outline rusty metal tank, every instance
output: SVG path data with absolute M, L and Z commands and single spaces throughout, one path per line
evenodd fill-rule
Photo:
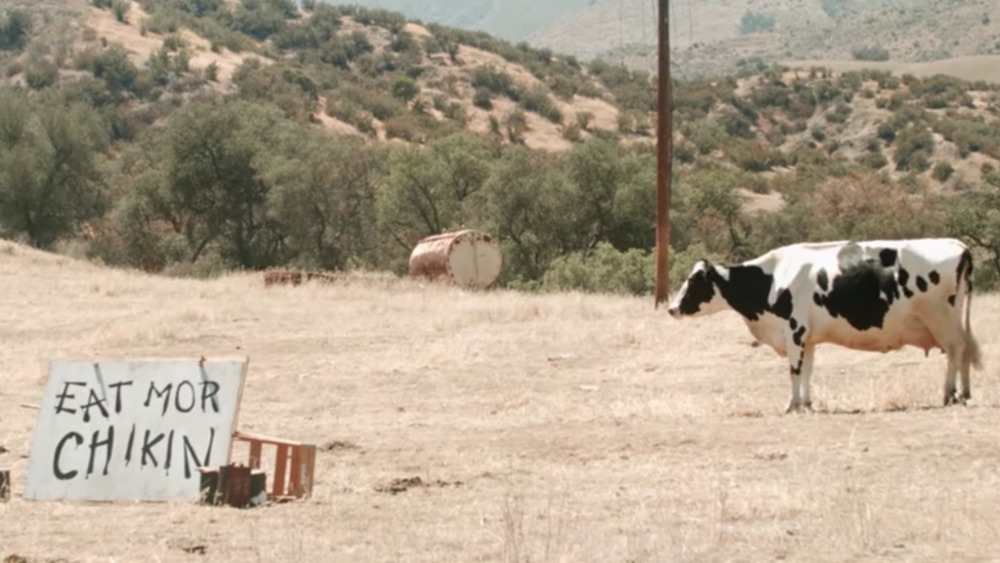
M 468 229 L 431 236 L 420 240 L 411 253 L 409 264 L 409 272 L 412 277 L 424 277 L 432 279 L 444 278 L 451 282 L 464 287 L 477 288 L 485 288 L 494 283 L 499 276 L 502 266 L 502 255 L 493 238 L 488 234 L 475 230 Z

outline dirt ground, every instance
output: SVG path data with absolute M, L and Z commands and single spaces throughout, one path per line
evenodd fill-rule
M 260 275 L 240 274 L 209 281 L 167 279 L 108 269 L 0 242 L 0 465 L 13 471 L 13 499 L 0 505 L 0 560 L 13 561 L 756 561 L 984 560 L 997 556 L 1000 517 L 998 336 L 1000 297 L 977 295 L 973 322 L 984 351 L 985 370 L 973 375 L 973 401 L 966 407 L 939 408 L 945 359 L 914 350 L 883 355 L 821 347 L 813 380 L 817 413 L 783 416 L 789 392 L 785 363 L 766 348 L 756 347 L 734 313 L 681 323 L 654 309 L 651 298 L 473 292 L 375 276 L 353 276 L 334 283 L 265 289 Z M 23 500 L 36 411 L 18 405 L 40 402 L 48 359 L 59 358 L 238 355 L 251 357 L 238 425 L 242 429 L 318 444 L 316 491 L 310 500 L 246 510 L 177 503 L 72 503 Z

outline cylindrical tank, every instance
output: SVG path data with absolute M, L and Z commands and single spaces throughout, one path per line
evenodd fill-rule
M 502 256 L 499 249 L 489 234 L 469 229 L 435 235 L 422 239 L 413 250 L 409 262 L 409 274 L 414 277 L 425 277 L 433 279 L 444 277 L 456 284 L 467 287 L 485 288 L 494 283 L 499 276 L 502 265 Z

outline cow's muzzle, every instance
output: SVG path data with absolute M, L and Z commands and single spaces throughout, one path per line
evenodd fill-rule
M 680 312 L 679 307 L 672 307 L 667 309 L 667 311 L 670 316 L 674 318 L 678 318 L 682 317 Z

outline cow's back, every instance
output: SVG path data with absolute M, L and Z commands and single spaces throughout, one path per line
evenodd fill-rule
M 815 344 L 827 342 L 862 350 L 887 351 L 910 345 L 928 349 L 937 345 L 926 325 L 932 314 L 957 314 L 956 300 L 962 293 L 961 276 L 965 261 L 970 259 L 966 245 L 955 239 L 933 239 L 841 241 L 792 245 L 776 250 L 774 268 L 776 285 L 790 288 L 795 296 L 795 315 L 810 325 L 809 340 Z

